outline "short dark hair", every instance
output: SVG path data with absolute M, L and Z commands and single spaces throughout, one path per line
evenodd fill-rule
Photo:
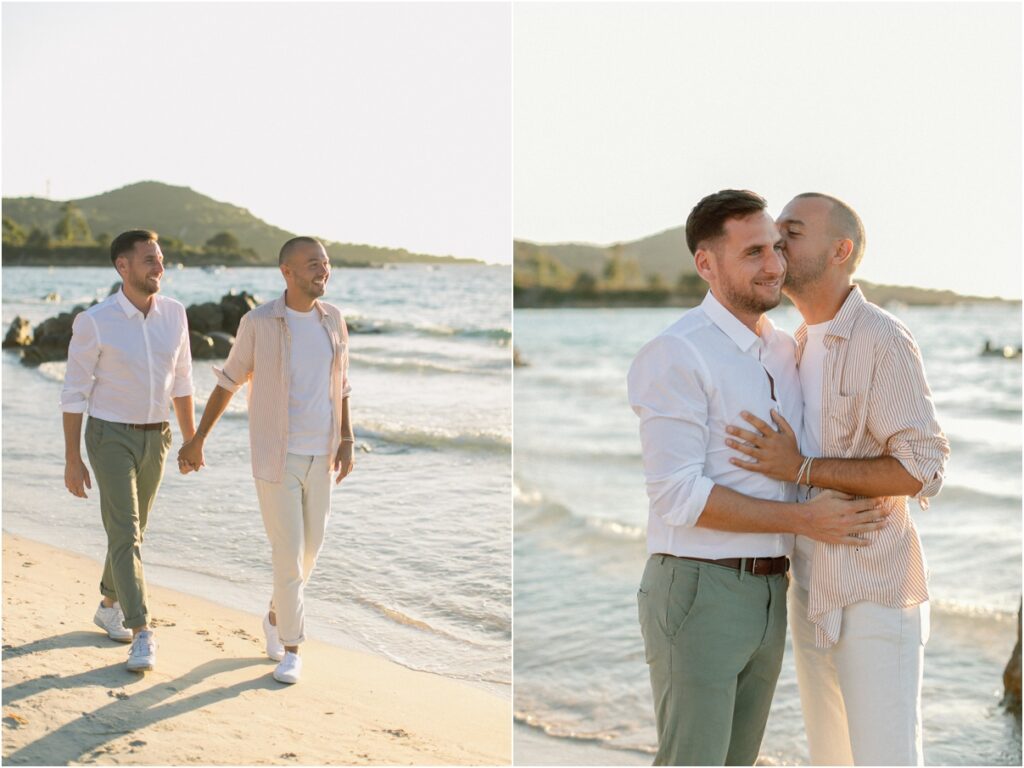
M 296 246 L 303 244 L 319 245 L 323 248 L 323 244 L 317 238 L 306 236 L 299 236 L 289 239 L 281 248 L 279 254 L 279 265 L 284 264 Z
M 823 193 L 810 192 L 797 195 L 794 199 L 817 198 L 832 202 L 832 206 L 829 212 L 829 223 L 833 234 L 853 242 L 853 249 L 849 263 L 849 270 L 851 274 L 856 270 L 864 254 L 866 246 L 866 235 L 862 221 L 857 213 L 845 202 L 835 197 Z
M 750 190 L 725 189 L 707 196 L 700 200 L 690 213 L 686 221 L 685 230 L 687 246 L 694 255 L 704 242 L 721 237 L 724 233 L 725 224 L 729 219 L 742 218 L 766 210 L 768 201 Z
M 113 239 L 110 246 L 110 254 L 112 263 L 116 263 L 116 259 L 121 255 L 132 251 L 137 243 L 144 242 L 158 242 L 158 234 L 154 231 L 142 229 L 137 229 L 123 232 Z

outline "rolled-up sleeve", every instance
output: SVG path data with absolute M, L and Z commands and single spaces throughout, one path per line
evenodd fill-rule
M 703 473 L 710 433 L 708 422 L 708 397 L 697 349 L 683 339 L 663 336 L 653 340 L 642 349 L 631 366 L 627 380 L 630 405 L 641 421 L 639 427 L 647 493 L 651 510 L 672 526 L 693 527 L 703 511 L 715 483 Z
M 233 393 L 237 392 L 248 380 L 252 373 L 254 364 L 255 336 L 255 330 L 247 312 L 241 319 L 234 343 L 224 364 L 223 368 L 212 366 L 217 380 L 217 385 Z
M 181 306 L 181 322 L 182 328 L 181 339 L 175 360 L 174 375 L 171 393 L 172 398 L 184 397 L 194 395 L 194 384 L 192 374 L 192 364 L 189 331 L 185 309 Z
M 344 351 L 342 363 L 342 399 L 349 397 L 352 390 L 349 378 L 349 334 L 347 324 L 343 318 L 340 320 L 341 338 L 344 345 Z
M 875 370 L 867 407 L 867 427 L 877 441 L 886 447 L 886 453 L 899 461 L 906 471 L 922 484 L 920 491 L 915 496 L 922 510 L 929 507 L 928 499 L 940 491 L 944 477 L 945 465 L 950 453 L 949 444 L 938 423 L 931 392 L 926 380 L 921 354 L 909 331 L 900 326 L 884 351 Z
M 80 312 L 75 318 L 72 324 L 72 336 L 68 350 L 68 358 L 64 382 L 60 398 L 61 411 L 68 413 L 85 413 L 95 381 L 94 372 L 100 356 L 100 340 L 95 320 L 85 312 Z

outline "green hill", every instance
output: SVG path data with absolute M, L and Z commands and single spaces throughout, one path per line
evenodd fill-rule
M 581 305 L 592 306 L 648 306 L 675 305 L 704 294 L 706 286 L 696 274 L 693 258 L 686 244 L 684 227 L 677 227 L 634 241 L 602 246 L 580 243 L 540 244 L 522 240 L 514 241 L 514 266 L 516 307 Z M 899 302 L 910 305 L 945 305 L 968 301 L 989 302 L 1010 301 L 996 298 L 965 296 L 951 291 L 875 284 L 858 280 L 869 300 L 882 304 Z
M 150 228 L 165 237 L 172 237 L 196 248 L 202 247 L 214 234 L 227 231 L 235 235 L 243 247 L 255 251 L 261 263 L 276 264 L 279 247 L 295 234 L 267 223 L 243 208 L 213 199 L 187 188 L 146 180 L 95 196 L 70 201 L 82 211 L 93 234 L 105 233 L 111 236 L 132 228 Z M 441 262 L 479 263 L 475 260 L 413 253 L 403 250 L 357 244 L 338 243 L 325 240 L 331 258 L 350 263 Z M 27 231 L 34 227 L 50 233 L 61 216 L 61 209 L 65 202 L 31 197 L 5 198 L 2 203 L 3 217 L 11 219 Z

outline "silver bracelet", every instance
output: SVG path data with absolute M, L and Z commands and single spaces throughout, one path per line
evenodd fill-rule
M 807 463 L 806 470 L 806 481 L 804 484 L 809 487 L 811 487 L 811 469 L 813 462 L 814 458 L 812 456 Z

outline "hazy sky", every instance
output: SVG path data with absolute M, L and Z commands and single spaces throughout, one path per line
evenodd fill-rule
M 684 4 L 518 4 L 514 10 L 515 236 L 541 242 L 577 240 L 604 244 L 639 238 L 682 224 L 693 205 L 705 194 L 727 187 L 751 188 L 766 197 L 773 215 L 799 192 L 820 191 L 844 198 L 863 216 L 869 244 L 859 274 L 870 281 L 950 289 L 981 295 L 1021 296 L 1021 4 L 690 3 Z
M 33 4 L 3 3 L 3 195 L 44 195 L 49 180 L 51 198 L 87 197 L 137 181 L 152 180 L 187 186 L 216 199 L 239 205 L 276 226 L 337 240 L 507 262 L 511 253 L 511 7 L 507 4 L 396 4 L 116 3 Z

